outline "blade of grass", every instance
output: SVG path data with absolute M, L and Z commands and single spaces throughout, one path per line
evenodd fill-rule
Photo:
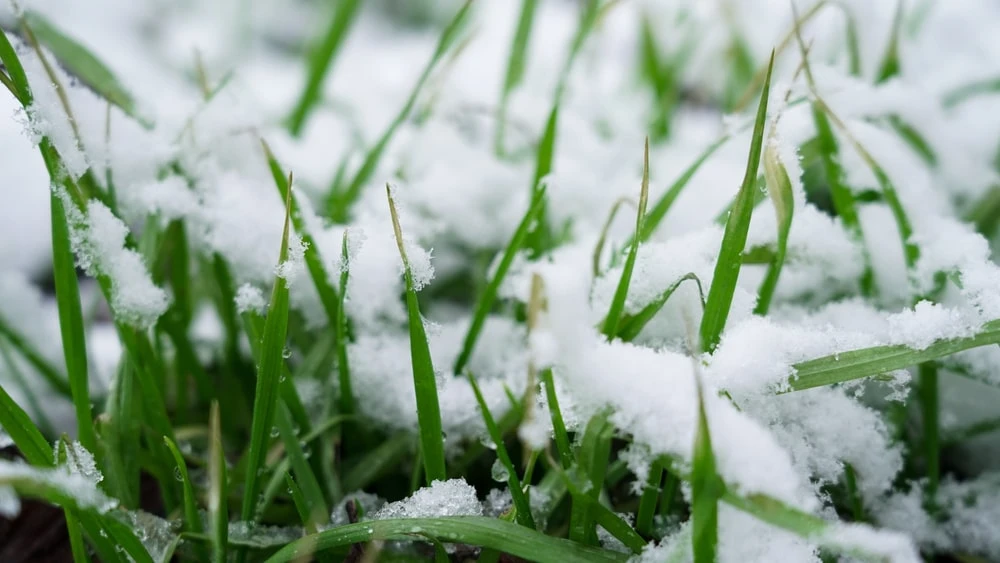
M 896 9 L 888 44 L 876 75 L 876 84 L 880 84 L 899 74 L 900 70 L 899 53 L 900 29 L 901 31 L 903 16 L 903 1 L 897 0 Z
M 228 490 L 226 461 L 222 443 L 221 426 L 218 403 L 213 401 L 210 408 L 209 425 L 210 434 L 209 447 L 209 473 L 208 508 L 212 549 L 212 562 L 217 563 L 225 563 L 228 541 Z
M 968 100 L 979 96 L 995 94 L 1000 92 L 1000 78 L 994 78 L 980 81 L 978 81 L 966 84 L 951 91 L 945 95 L 942 103 L 947 108 L 953 108 L 963 103 Z
M 629 198 L 623 196 L 615 201 L 601 230 L 600 234 L 596 243 L 592 259 L 592 275 L 595 280 L 601 273 L 601 258 L 606 241 L 608 233 L 618 212 L 623 205 L 629 205 L 635 209 L 636 203 Z M 612 250 L 612 258 L 611 265 L 614 266 L 617 261 Z
M 447 478 L 444 450 L 444 442 L 436 380 L 427 338 L 410 269 L 400 224 L 390 187 L 387 183 L 386 192 L 392 220 L 394 233 L 404 270 L 411 353 L 411 361 L 416 399 L 421 451 L 427 485 Z
M 140 470 L 138 459 L 140 432 L 140 416 L 135 405 L 133 366 L 127 353 L 122 356 L 108 396 L 105 411 L 107 418 L 101 434 L 100 444 L 104 449 L 105 471 L 107 480 L 111 485 L 110 489 L 126 508 L 135 509 L 139 507 L 140 483 Z
M 698 426 L 693 450 L 691 474 L 690 478 L 692 491 L 691 510 L 692 532 L 692 545 L 695 563 L 713 563 L 716 559 L 718 539 L 718 501 L 726 488 L 717 474 L 711 438 L 705 410 L 700 378 L 696 382 L 698 397 Z
M 307 74 L 306 83 L 288 120 L 288 129 L 293 136 L 299 135 L 311 111 L 319 100 L 324 81 L 334 63 L 346 36 L 355 19 L 361 2 L 357 0 L 345 0 L 335 4 L 333 16 L 320 44 L 307 55 Z
M 921 363 L 918 368 L 917 394 L 919 398 L 922 426 L 922 442 L 924 453 L 927 480 L 924 485 L 925 499 L 925 507 L 932 513 L 936 512 L 936 497 L 941 474 L 940 438 L 938 366 L 935 361 Z
M 26 413 L 7 393 L 5 389 L 0 384 L 0 424 L 14 442 L 20 452 L 30 464 L 41 467 L 50 467 L 55 463 L 52 447 Z
M 240 518 L 245 521 L 253 520 L 258 493 L 258 471 L 262 465 L 273 425 L 279 397 L 280 378 L 283 372 L 283 354 L 286 343 L 289 312 L 288 282 L 282 277 L 276 277 L 268 309 L 259 356 L 249 447 L 247 457 L 244 493 Z M 279 265 L 288 259 L 288 254 L 291 206 L 290 202 L 291 190 L 286 190 L 286 210 L 279 259 Z
M 580 545 L 567 540 L 551 537 L 516 524 L 493 518 L 470 516 L 427 518 L 370 521 L 342 526 L 300 539 L 284 547 L 268 559 L 266 563 L 282 563 L 337 547 L 377 540 L 394 539 L 413 540 L 432 536 L 442 542 L 459 543 L 490 548 L 515 556 L 543 563 L 624 561 L 629 557 L 625 554 Z
M 0 355 L 7 370 L 6 374 L 20 390 L 24 397 L 25 406 L 31 411 L 31 418 L 35 421 L 42 434 L 51 436 L 56 434 L 54 427 L 42 408 L 34 384 L 29 382 L 22 372 L 14 359 L 6 341 L 0 339 Z
M 100 95 L 145 126 L 152 125 L 140 115 L 132 96 L 108 67 L 84 46 L 58 28 L 40 14 L 30 10 L 23 13 L 23 24 L 28 27 L 41 44 L 50 50 L 54 55 L 68 70 Z
M 652 536 L 653 528 L 653 518 L 656 512 L 657 503 L 661 495 L 664 474 L 665 470 L 662 464 L 655 460 L 652 464 L 641 495 L 639 504 L 636 515 L 636 523 L 635 530 L 642 536 L 648 538 Z
M 618 325 L 617 336 L 625 342 L 629 342 L 639 335 L 644 327 L 651 321 L 667 302 L 672 295 L 684 281 L 693 280 L 697 286 L 702 307 L 704 310 L 705 300 L 700 279 L 693 273 L 688 273 L 674 282 L 653 301 L 634 315 L 624 315 Z
M 794 375 L 788 379 L 788 391 L 797 391 L 849 381 L 902 369 L 948 356 L 968 349 L 1000 343 L 1000 321 L 993 321 L 984 325 L 983 330 L 974 336 L 962 338 L 939 340 L 922 350 L 915 350 L 903 345 L 879 346 L 842 352 L 799 363 L 794 366 Z
M 176 463 L 177 475 L 179 476 L 183 487 L 183 504 L 184 516 L 183 529 L 188 532 L 197 533 L 202 533 L 202 523 L 197 510 L 196 499 L 189 475 L 186 462 L 174 442 L 168 438 L 164 436 L 164 443 L 169 449 Z
M 551 171 L 554 154 L 558 120 L 559 106 L 557 102 L 550 112 L 543 134 L 536 151 L 535 168 L 531 187 L 533 201 L 544 188 L 542 181 Z M 525 245 L 532 250 L 533 256 L 537 257 L 550 247 L 552 236 L 548 222 L 544 199 L 537 214 L 537 219 L 529 231 Z
M 53 192 L 50 196 L 53 261 L 53 276 L 55 285 L 64 357 L 72 395 L 78 429 L 78 434 L 81 444 L 90 451 L 96 451 L 96 435 L 94 430 L 90 404 L 86 342 L 77 276 L 70 238 L 69 226 L 61 197 Z
M 538 0 L 522 0 L 517 26 L 513 38 L 500 97 L 494 143 L 495 147 L 495 153 L 499 156 L 504 155 L 504 137 L 508 105 L 510 94 L 522 81 L 526 64 L 526 57 L 532 28 Z
M 466 1 L 442 32 L 432 57 L 422 71 L 403 107 L 377 141 L 367 153 L 362 164 L 349 183 L 342 191 L 335 188 L 331 193 L 329 209 L 330 215 L 334 220 L 342 222 L 347 219 L 350 206 L 356 201 L 364 187 L 374 173 L 383 153 L 397 130 L 410 114 L 423 87 L 437 64 L 455 42 L 466 22 L 472 4 L 471 0 Z
M 30 342 L 0 318 L 0 333 L 18 352 L 45 380 L 54 390 L 68 398 L 72 399 L 72 392 L 66 377 L 55 368 L 48 360 L 44 358 Z
M 610 342 L 615 335 L 624 310 L 639 245 L 639 238 L 634 238 L 629 247 L 629 252 L 624 265 L 621 276 L 605 319 L 602 331 Z M 649 183 L 649 141 L 648 136 L 645 141 L 643 157 L 643 170 L 639 202 L 637 211 L 635 232 L 639 233 L 643 232 L 643 222 L 646 212 Z
M 345 491 L 354 491 L 361 490 L 369 486 L 390 469 L 398 465 L 403 456 L 411 449 L 412 437 L 406 433 L 400 433 L 388 438 L 369 451 L 346 471 L 343 478 L 343 486 Z
M 758 300 L 754 310 L 755 314 L 763 316 L 767 314 L 784 263 L 787 250 L 788 238 L 794 214 L 794 204 L 791 183 L 786 167 L 781 161 L 775 144 L 770 141 L 764 152 L 763 158 L 765 179 L 768 187 L 768 193 L 775 207 L 778 227 L 776 251 L 758 292 Z M 774 134 L 772 127 L 772 139 Z
M 325 500 L 325 496 L 300 444 L 300 440 L 295 431 L 292 424 L 291 416 L 284 404 L 279 404 L 275 420 L 293 471 L 297 480 L 296 485 L 304 492 L 308 518 L 302 522 L 314 531 L 316 527 L 328 523 L 330 511 Z
M 337 310 L 337 319 L 335 327 L 335 344 L 336 348 L 338 380 L 340 389 L 339 404 L 341 415 L 350 416 L 355 413 L 354 397 L 351 379 L 349 361 L 347 350 L 348 328 L 344 304 L 350 272 L 350 260 L 348 242 L 348 231 L 345 230 L 342 240 L 341 251 L 341 270 L 339 282 L 339 302 Z
M 762 146 L 771 74 L 774 56 L 772 51 L 771 60 L 755 122 L 746 173 L 732 211 L 727 222 L 700 328 L 701 346 L 707 352 L 713 351 L 718 344 L 728 316 L 741 266 L 741 256 L 745 246 L 753 207 L 753 201 Z
M 523 246 L 532 225 L 538 218 L 544 206 L 546 190 L 542 186 L 534 195 L 530 205 L 504 251 L 496 270 L 477 302 L 473 315 L 472 321 L 464 339 L 462 347 L 453 367 L 453 373 L 462 373 L 468 361 L 471 357 L 476 343 L 488 315 L 497 297 L 499 289 L 517 254 Z
M 517 471 L 507 451 L 503 436 L 492 415 L 475 378 L 471 372 L 467 371 L 466 375 L 474 393 L 488 432 L 496 448 L 497 457 L 507 472 L 507 483 L 516 512 L 515 519 L 521 525 L 534 530 L 536 526 L 532 517 L 528 500 L 524 493 Z
M 575 463 L 575 459 L 557 397 L 551 368 L 544 368 L 538 373 L 538 377 L 543 387 L 553 427 L 560 462 L 565 469 L 571 468 Z M 529 331 L 535 328 L 538 318 L 546 311 L 545 291 L 543 279 L 536 273 L 532 278 L 531 290 L 529 302 Z M 526 418 L 532 414 L 531 405 L 535 404 L 533 394 L 526 398 L 525 403 L 527 405 Z M 528 388 L 529 392 L 533 393 L 534 387 L 533 382 Z
M 587 482 L 585 490 L 573 494 L 570 519 L 569 538 L 578 542 L 595 546 L 599 545 L 596 528 L 598 523 L 595 505 L 600 506 L 598 499 L 604 487 L 614 428 L 609 422 L 607 413 L 602 412 L 592 417 L 585 428 L 578 452 L 578 469 L 582 471 Z M 574 485 L 570 482 L 570 489 L 572 494 Z

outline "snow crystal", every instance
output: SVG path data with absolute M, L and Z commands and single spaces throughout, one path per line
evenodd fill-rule
M 128 227 L 101 202 L 93 200 L 88 204 L 85 216 L 71 207 L 72 203 L 64 198 L 68 216 L 73 224 L 71 240 L 79 264 L 89 275 L 106 275 L 111 283 L 111 306 L 119 320 L 143 328 L 149 327 L 166 311 L 168 304 L 167 294 L 153 283 L 141 254 L 125 247 Z
M 476 490 L 462 479 L 452 479 L 447 481 L 436 481 L 429 486 L 419 490 L 405 500 L 387 504 L 371 515 L 371 519 L 380 520 L 402 518 L 424 518 L 448 516 L 483 516 L 483 507 L 476 495 Z
M 0 515 L 8 519 L 14 519 L 20 511 L 21 505 L 20 499 L 12 486 L 6 485 L 0 487 Z
M 45 486 L 54 488 L 72 499 L 83 508 L 92 508 L 101 512 L 105 512 L 117 506 L 117 501 L 107 496 L 97 486 L 93 476 L 77 472 L 66 466 L 61 466 L 54 468 L 41 468 L 30 466 L 21 462 L 0 461 L 0 479 L 7 480 L 22 480 L 41 483 Z
M 240 286 L 237 290 L 235 297 L 235 304 L 239 313 L 252 312 L 262 313 L 266 307 L 266 302 L 264 298 L 263 293 L 259 288 L 248 283 Z

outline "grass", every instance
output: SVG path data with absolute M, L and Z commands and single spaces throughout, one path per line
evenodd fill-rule
M 582 222 L 554 223 L 565 197 L 546 188 L 577 140 L 564 137 L 568 116 L 577 117 L 575 76 L 602 53 L 602 25 L 621 2 L 583 1 L 539 117 L 546 116 L 528 153 L 508 150 L 507 130 L 520 114 L 513 96 L 525 87 L 547 16 L 539 1 L 521 0 L 501 69 L 494 127 L 478 141 L 498 164 L 530 176 L 530 200 L 503 245 L 471 249 L 442 240 L 440 256 L 461 258 L 428 291 L 418 292 L 396 201 L 387 183 L 388 216 L 379 227 L 394 234 L 401 282 L 390 296 L 402 317 L 376 320 L 407 338 L 417 423 L 414 428 L 383 427 L 372 418 L 369 359 L 357 351 L 373 328 L 353 312 L 381 305 L 363 301 L 371 265 L 353 249 L 365 236 L 354 222 L 389 163 L 404 182 L 409 171 L 390 150 L 409 128 L 455 117 L 438 109 L 445 76 L 481 34 L 468 32 L 477 7 L 468 0 L 443 23 L 431 56 L 387 125 L 338 161 L 338 174 L 327 194 L 299 188 L 265 141 L 253 158 L 284 203 L 278 270 L 294 256 L 289 247 L 302 239 L 303 280 L 274 276 L 265 311 L 236 309 L 237 289 L 248 277 L 224 250 L 205 252 L 205 233 L 186 219 L 151 216 L 133 222 L 116 173 L 67 175 L 63 141 L 42 135 L 37 146 L 51 179 L 51 274 L 61 358 L 54 358 L 17 320 L 0 316 L 0 423 L 26 465 L 0 459 L 0 486 L 62 508 L 73 561 L 267 561 L 335 561 L 459 560 L 480 547 L 478 561 L 623 561 L 668 538 L 676 548 L 659 559 L 710 563 L 731 548 L 722 505 L 837 554 L 880 560 L 875 547 L 834 541 L 842 523 L 878 524 L 878 511 L 865 492 L 865 466 L 845 459 L 843 475 L 822 485 L 830 500 L 822 518 L 732 480 L 729 428 L 716 412 L 757 417 L 737 392 L 706 376 L 738 307 L 737 288 L 760 279 L 752 315 L 788 322 L 779 307 L 820 307 L 812 297 L 790 298 L 780 292 L 799 258 L 790 249 L 794 224 L 803 220 L 790 164 L 781 159 L 778 117 L 800 103 L 815 133 L 802 142 L 804 192 L 812 205 L 826 197 L 827 211 L 864 259 L 855 287 L 841 296 L 888 310 L 877 290 L 871 245 L 899 245 L 911 283 L 921 272 L 920 212 L 902 182 L 852 132 L 853 123 L 836 114 L 813 77 L 802 26 L 828 3 L 813 3 L 761 67 L 736 21 L 728 21 L 727 81 L 706 103 L 736 111 L 758 99 L 743 178 L 718 223 L 724 227 L 711 272 L 691 271 L 650 292 L 637 258 L 680 212 L 676 204 L 700 170 L 715 166 L 742 125 L 718 137 L 690 162 L 664 162 L 673 182 L 660 191 L 650 183 L 650 163 L 660 167 L 662 142 L 675 142 L 674 120 L 703 92 L 689 92 L 685 77 L 698 36 L 667 42 L 648 13 L 637 20 L 636 85 L 650 101 L 634 229 L 622 244 L 612 240 L 612 220 L 630 197 L 617 200 L 602 231 L 588 234 Z M 966 478 L 949 456 L 952 447 L 1000 428 L 1000 417 L 943 429 L 944 387 L 954 375 L 992 381 L 949 359 L 962 352 L 1000 344 L 1000 319 L 984 323 L 970 336 L 937 339 L 925 346 L 875 345 L 797 361 L 758 399 L 866 381 L 875 386 L 899 369 L 915 371 L 895 430 L 907 461 L 890 493 L 919 486 L 927 514 L 945 521 L 951 508 L 941 497 L 949 485 Z M 582 333 L 567 332 L 563 276 L 591 281 L 613 271 L 616 284 L 608 309 L 574 319 L 603 351 L 676 350 L 676 343 L 654 332 L 683 284 L 697 286 L 701 308 L 684 309 L 699 325 L 689 351 L 695 380 L 690 447 L 677 452 L 649 451 L 627 409 L 589 404 L 563 361 L 550 362 L 553 347 L 565 358 Z M 17 22 L 23 44 L 0 32 L 0 83 L 26 111 L 36 102 L 22 57 L 38 57 L 78 146 L 89 115 L 76 115 L 72 88 L 55 69 L 61 67 L 144 129 L 154 131 L 126 84 L 72 32 L 29 10 Z M 171 295 L 170 308 L 152 327 L 137 327 L 113 309 L 90 316 L 81 297 L 92 288 L 109 304 L 119 278 L 81 275 L 75 236 L 96 201 L 130 222 L 125 248 L 140 253 L 152 281 Z M 363 11 L 361 1 L 337 2 L 315 47 L 304 53 L 305 78 L 281 121 L 290 136 L 300 136 L 325 101 L 323 94 Z M 463 478 L 481 494 L 498 486 L 510 495 L 497 516 L 455 516 L 443 510 L 413 518 L 372 520 L 367 493 L 393 501 L 448 478 Z M 518 346 L 501 352 L 525 364 L 524 390 L 469 370 L 498 347 L 483 328 L 501 319 L 516 326 Z M 809 95 L 768 115 L 775 61 L 795 39 Z M 916 127 L 894 114 L 868 124 L 890 133 L 930 171 L 949 158 Z M 93 394 L 96 369 L 87 347 L 101 325 L 113 330 L 122 351 L 107 390 Z M 445 373 L 436 371 L 432 319 L 459 309 L 469 328 L 453 342 Z M 877 84 L 900 74 L 906 21 L 899 7 L 884 52 L 873 67 Z M 462 423 L 485 430 L 482 437 L 445 440 L 445 401 L 460 402 L 482 419 Z M 1000 215 L 994 188 L 969 205 L 969 222 L 992 235 Z M 747 244 L 755 207 L 763 204 L 765 186 L 778 220 L 766 243 Z M 891 214 L 898 237 L 872 242 L 862 220 L 865 206 L 881 206 Z M 997 80 L 978 80 L 944 93 L 944 108 L 997 95 Z M 63 437 L 59 419 L 44 416 L 52 396 L 71 404 L 77 443 Z M 864 80 L 855 21 L 847 18 L 845 54 L 850 73 Z M 137 517 L 161 518 L 171 529 L 162 559 Z M 962 279 L 944 270 L 934 291 L 909 291 L 908 304 L 944 301 L 946 284 Z M 847 150 L 855 151 L 878 185 L 852 186 Z M 66 474 L 88 451 L 104 479 L 96 483 Z M 207 344 L 196 337 L 199 315 L 206 311 L 218 321 L 218 343 Z M 158 174 L 181 178 L 197 193 L 196 173 L 179 157 Z M 555 271 L 568 252 L 584 267 L 577 272 Z M 539 442 L 527 439 L 525 431 L 540 423 L 552 429 Z M 207 104 L 214 91 L 200 62 L 197 70 Z M 664 373 L 656 383 L 683 391 L 675 373 Z M 653 297 L 635 311 L 625 305 L 640 292 Z M 87 503 L 90 493 L 114 498 L 108 506 Z M 410 209 L 415 224 L 434 210 Z M 925 557 L 958 557 L 926 547 Z M 619 380 L 622 389 L 646 383 Z

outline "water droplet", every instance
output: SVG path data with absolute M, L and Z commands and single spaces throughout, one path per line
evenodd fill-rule
M 179 466 L 178 466 L 174 468 L 174 476 L 177 481 L 183 481 L 183 475 L 181 470 Z
M 482 435 L 478 438 L 481 444 L 488 449 L 492 450 L 496 450 L 497 447 L 496 444 L 489 435 Z
M 279 429 L 275 426 L 276 427 L 272 427 L 270 434 L 272 438 L 280 436 L 279 435 Z
M 283 349 L 282 353 L 282 357 L 286 359 L 290 358 L 292 354 L 292 353 L 290 349 L 286 347 L 286 348 Z
M 510 476 L 509 472 L 505 466 L 500 460 L 501 459 L 496 459 L 493 464 L 491 470 L 491 474 L 493 479 L 498 482 L 506 482 Z

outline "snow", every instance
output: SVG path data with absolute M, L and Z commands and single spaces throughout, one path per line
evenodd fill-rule
M 634 226 L 632 213 L 621 212 L 609 228 L 599 276 L 590 274 L 594 247 L 614 202 L 637 196 L 649 119 L 662 104 L 637 77 L 639 24 L 648 17 L 662 60 L 677 64 L 680 99 L 667 138 L 650 144 L 650 204 L 655 203 L 708 145 L 726 139 L 692 177 L 649 240 L 640 245 L 624 314 L 635 314 L 691 273 L 709 291 L 724 230 L 715 220 L 735 196 L 745 170 L 754 103 L 725 114 L 720 101 L 731 97 L 737 48 L 745 48 L 750 68 L 759 69 L 793 24 L 789 1 L 723 2 L 646 0 L 614 3 L 584 46 L 562 99 L 545 216 L 565 240 L 548 255 L 518 254 L 469 362 L 495 418 L 512 408 L 508 396 L 526 397 L 529 416 L 516 433 L 528 447 L 545 448 L 553 435 L 546 399 L 527 371 L 551 368 L 566 423 L 575 432 L 608 406 L 617 435 L 629 441 L 627 464 L 640 478 L 653 459 L 664 454 L 688 469 L 697 419 L 696 380 L 702 383 L 719 473 L 734 492 L 765 494 L 812 514 L 835 517 L 825 488 L 841 483 L 848 463 L 856 473 L 860 497 L 880 525 L 908 534 L 927 551 L 963 547 L 999 559 L 996 534 L 985 526 L 997 506 L 991 477 L 1000 467 L 996 432 L 959 449 L 966 480 L 942 483 L 939 500 L 950 520 L 938 523 L 922 511 L 921 484 L 902 474 L 903 452 L 887 414 L 886 400 L 908 400 L 911 374 L 787 394 L 799 363 L 860 348 L 897 345 L 924 351 L 941 341 L 974 336 L 1000 315 L 1000 273 L 995 246 L 965 219 L 1000 178 L 995 162 L 1000 126 L 997 94 L 985 94 L 951 107 L 944 99 L 968 84 L 996 77 L 998 7 L 982 0 L 904 2 L 899 75 L 879 84 L 875 79 L 891 35 L 896 3 L 849 0 L 825 5 L 802 26 L 819 95 L 838 118 L 834 128 L 845 185 L 858 197 L 859 237 L 812 190 L 819 165 L 808 149 L 816 131 L 803 78 L 792 79 L 800 58 L 794 40 L 777 53 L 768 123 L 768 154 L 788 170 L 794 210 L 784 267 L 767 317 L 752 315 L 767 265 L 744 264 L 719 348 L 703 355 L 696 340 L 703 309 L 695 283 L 686 280 L 632 342 L 608 341 L 596 328 L 607 312 L 624 268 L 620 256 Z M 49 195 L 61 196 L 70 218 L 74 254 L 82 270 L 93 401 L 103 400 L 123 353 L 111 320 L 149 330 L 171 305 L 170 275 L 158 286 L 150 270 L 164 228 L 174 220 L 183 223 L 199 292 L 215 258 L 223 259 L 234 281 L 236 311 L 263 313 L 276 278 L 287 281 L 298 341 L 331 327 L 303 259 L 309 250 L 338 291 L 341 272 L 349 273 L 343 301 L 352 336 L 347 349 L 358 412 L 379 431 L 414 433 L 417 426 L 402 268 L 383 188 L 391 183 L 408 261 L 430 341 L 448 455 L 456 456 L 485 433 L 469 383 L 451 370 L 472 320 L 478 278 L 491 274 L 529 204 L 535 149 L 578 15 L 573 2 L 540 1 L 523 80 L 508 99 L 504 159 L 494 150 L 498 96 L 520 3 L 498 0 L 475 1 L 471 40 L 436 72 L 381 157 L 345 222 L 330 222 L 326 198 L 339 168 L 350 179 L 400 107 L 435 45 L 438 29 L 460 2 L 380 2 L 361 11 L 302 134 L 294 137 L 283 125 L 306 77 L 301 55 L 331 16 L 325 3 L 137 3 L 118 0 L 24 2 L 93 51 L 133 94 L 151 125 L 144 128 L 54 64 L 72 119 L 37 53 L 14 39 L 36 99 L 27 111 L 0 101 L 0 168 L 5 171 L 0 210 L 0 320 L 60 372 L 64 364 L 57 310 L 47 282 L 51 259 Z M 725 507 L 720 515 L 720 560 L 816 560 L 818 545 L 835 544 L 905 562 L 915 554 L 908 540 L 895 533 L 838 525 L 825 538 L 800 538 Z M 947 358 L 941 369 L 943 435 L 995 417 L 1000 351 L 986 346 Z M 31 395 L 58 431 L 72 431 L 72 406 L 42 384 L 33 366 L 10 345 L 12 362 L 0 362 L 0 383 L 23 406 Z M 474 490 L 462 481 L 447 481 L 377 511 L 390 517 L 482 512 Z M 278 263 L 285 209 L 260 148 L 262 138 L 295 179 L 293 193 L 314 248 L 292 229 L 288 260 Z M 114 185 L 114 202 L 87 201 L 81 209 L 52 184 L 35 147 L 44 137 L 56 148 L 69 180 L 89 179 L 102 194 Z M 224 322 L 204 298 L 189 331 L 206 363 L 224 353 Z M 754 211 L 746 248 L 775 249 L 778 218 L 773 205 L 763 201 Z M 88 455 L 73 444 L 72 474 L 36 473 L 88 493 L 100 476 Z M 895 188 L 914 232 L 905 242 L 864 153 L 872 155 Z M 548 310 L 529 331 L 519 317 L 536 274 L 545 282 Z M 690 529 L 682 526 L 643 556 L 651 560 L 689 557 Z M 311 399 L 339 391 L 333 369 L 296 387 Z M 892 126 L 896 117 L 924 138 L 936 161 L 929 164 Z M 856 27 L 861 72 L 851 75 L 845 42 L 848 17 Z M 210 85 L 222 87 L 207 101 L 194 80 L 196 51 Z M 92 276 L 110 283 L 110 320 Z M 875 291 L 862 295 L 859 281 L 870 265 Z M 0 487 L 0 513 L 17 509 L 7 490 Z M 295 534 L 237 527 L 234 531 L 283 538 Z M 920 257 L 908 268 L 903 244 L 917 245 Z M 402 11 L 426 17 L 426 26 L 407 26 Z M 0 21 L 12 29 L 14 7 L 3 3 Z M 500 492 L 487 504 L 492 515 L 507 501 Z M 955 500 L 972 491 L 980 499 L 967 506 Z M 380 504 L 358 492 L 367 510 Z
M 481 516 L 484 508 L 478 499 L 474 488 L 462 479 L 452 479 L 447 481 L 436 481 L 429 486 L 418 490 L 407 499 L 387 504 L 369 517 L 374 520 L 379 520 L 403 518 L 426 518 L 446 516 Z

